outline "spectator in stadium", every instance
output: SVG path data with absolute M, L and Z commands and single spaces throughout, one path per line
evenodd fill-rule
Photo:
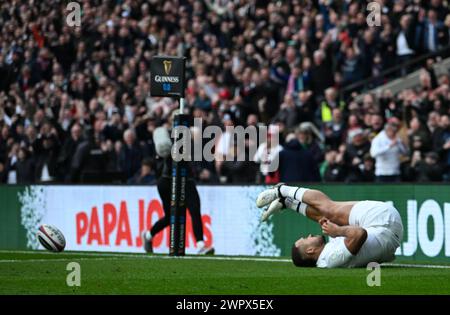
M 404 155 L 407 154 L 407 148 L 398 135 L 399 127 L 398 123 L 394 120 L 392 120 L 386 124 L 384 130 L 379 133 L 372 141 L 370 152 L 371 156 L 375 159 L 376 163 L 375 165 L 376 169 L 375 172 L 377 182 L 398 182 L 401 180 L 400 161 L 400 155 Z
M 152 184 L 156 184 L 156 177 L 154 173 L 152 160 L 148 159 L 143 159 L 140 170 L 131 178 L 126 182 L 129 184 L 147 184 L 151 185 Z
M 17 174 L 17 184 L 30 184 L 34 182 L 34 162 L 29 153 L 25 148 L 20 148 L 18 152 L 18 156 L 17 157 L 18 159 L 15 165 Z
M 229 153 L 226 160 L 221 164 L 220 175 L 226 178 L 226 182 L 235 184 L 250 183 L 254 183 L 256 178 L 257 168 L 256 163 L 251 160 L 248 155 L 249 154 L 248 145 L 242 148 L 235 142 L 233 147 Z
M 224 127 L 224 131 L 220 134 L 217 140 L 217 143 L 215 151 L 215 164 L 216 170 L 218 174 L 221 172 L 221 168 L 223 163 L 227 156 L 229 157 L 233 155 L 235 151 L 234 150 L 231 145 L 231 139 L 234 135 L 230 128 L 234 126 L 234 122 L 231 115 L 228 113 L 224 113 L 222 121 Z
M 102 182 L 102 177 L 107 169 L 108 165 L 108 157 L 103 150 L 99 133 L 91 128 L 87 128 L 85 131 L 84 141 L 78 145 L 72 160 L 71 162 L 70 171 L 69 182 L 75 183 L 82 182 Z
M 6 166 L 7 174 L 7 183 L 9 184 L 13 184 L 17 183 L 17 173 L 16 164 L 18 160 L 19 144 L 17 143 L 13 143 L 10 152 L 9 152 Z
M 332 113 L 333 109 L 337 108 L 342 109 L 345 105 L 345 103 L 339 100 L 337 92 L 335 88 L 331 87 L 325 90 L 325 99 L 321 102 L 317 112 L 317 125 L 325 124 L 331 122 L 333 118 Z
M 9 129 L 7 126 L 3 126 L 2 130 L 1 128 L 0 139 L 0 161 L 5 161 L 6 158 L 8 153 L 8 145 L 9 133 Z
M 323 126 L 324 133 L 325 137 L 325 143 L 332 148 L 337 149 L 342 142 L 345 138 L 345 127 L 341 108 L 334 108 L 332 111 L 332 119 Z
M 110 140 L 114 142 L 122 140 L 122 134 L 124 133 L 121 121 L 121 116 L 117 109 L 112 109 L 110 121 L 102 128 L 102 133 L 105 140 Z
M 302 70 L 300 65 L 296 64 L 291 68 L 291 72 L 288 79 L 286 94 L 294 96 L 295 94 L 304 90 L 305 88 L 305 79 L 302 74 Z
M 119 170 L 124 173 L 125 178 L 129 179 L 140 169 L 143 156 L 142 149 L 136 141 L 136 136 L 134 130 L 128 128 L 124 133 L 123 138 L 124 144 L 121 148 L 118 158 L 118 162 Z
M 322 50 L 316 50 L 313 55 L 313 65 L 311 69 L 310 76 L 310 83 L 314 92 L 315 92 L 316 96 L 323 96 L 326 89 L 334 85 L 334 78 L 331 71 L 330 72 L 331 66 L 331 62 L 326 56 L 325 52 Z
M 72 126 L 70 130 L 70 137 L 66 139 L 62 147 L 57 160 L 58 166 L 57 165 L 58 171 L 58 176 L 60 180 L 66 181 L 69 179 L 66 177 L 70 175 L 66 171 L 70 168 L 71 162 L 74 155 L 78 146 L 83 140 L 82 136 L 83 132 L 82 127 L 77 123 Z
M 449 10 L 448 6 L 444 5 L 443 0 L 430 0 L 429 3 L 429 8 L 434 10 L 437 14 L 437 16 L 438 20 L 442 21 L 445 19 L 449 12 Z
M 353 131 L 358 131 L 362 129 L 362 127 L 359 121 L 357 114 L 351 113 L 350 113 L 348 117 L 346 129 L 348 135 Z M 346 140 L 350 140 L 352 139 L 348 139 Z
M 321 169 L 322 173 L 322 177 L 325 182 L 341 182 L 345 180 L 346 176 L 346 171 L 344 163 L 343 154 L 335 150 L 328 150 L 325 155 L 325 161 L 322 165 Z
M 426 127 L 422 125 L 421 121 L 417 117 L 413 117 L 409 123 L 410 127 L 408 131 L 409 137 L 409 142 L 410 148 L 409 146 L 410 153 L 417 150 L 423 153 L 429 151 L 431 148 L 431 143 L 429 133 Z
M 286 128 L 290 129 L 294 127 L 298 122 L 297 108 L 296 108 L 293 96 L 289 94 L 286 94 L 284 98 L 284 102 L 281 104 L 279 112 L 275 115 L 274 120 L 277 120 L 283 122 L 286 127 Z
M 442 22 L 438 20 L 438 15 L 434 8 L 428 10 L 426 19 L 419 26 L 421 34 L 419 35 L 422 37 L 424 50 L 427 52 L 435 52 L 444 44 L 443 41 L 445 39 L 444 26 Z
M 433 111 L 428 114 L 427 124 L 426 124 L 430 134 L 432 149 L 435 150 L 436 144 L 437 143 L 440 131 L 439 125 L 440 121 L 440 116 L 438 112 L 434 111 Z
M 362 181 L 362 172 L 365 168 L 365 157 L 369 151 L 371 145 L 367 138 L 362 129 L 356 129 L 349 132 L 349 139 L 350 143 L 346 147 L 344 155 L 344 160 L 346 167 L 348 171 L 347 177 L 347 181 L 351 182 L 355 182 Z
M 301 143 L 304 137 L 303 131 L 297 128 L 295 134 L 289 134 L 283 147 L 279 155 L 279 161 L 280 178 L 282 182 L 309 182 L 320 181 L 319 165 L 313 154 L 313 152 L 304 147 Z
M 339 66 L 339 71 L 342 73 L 344 85 L 348 85 L 352 83 L 356 82 L 364 78 L 363 58 L 359 50 L 357 42 L 352 46 L 342 46 L 342 57 L 338 61 Z
M 437 144 L 437 148 L 436 148 L 441 155 L 443 160 L 444 170 L 444 181 L 450 181 L 450 119 L 448 115 L 442 115 L 440 125 L 441 130 L 439 138 Z
M 56 129 L 52 126 L 50 122 L 44 122 L 40 128 L 40 132 L 36 140 L 33 144 L 33 151 L 35 155 L 35 159 L 36 163 L 35 172 L 36 170 L 35 176 L 36 180 L 44 182 L 48 181 L 52 181 L 56 179 L 57 171 L 57 159 L 59 152 L 60 147 L 59 140 L 57 136 Z
M 402 64 L 408 61 L 414 57 L 416 48 L 416 24 L 412 21 L 413 17 L 410 15 L 403 15 L 400 19 L 400 27 L 396 35 L 396 52 L 398 64 Z M 407 67 L 403 68 L 400 74 L 402 77 L 407 73 Z
M 368 130 L 369 134 L 368 136 L 369 140 L 371 140 L 383 130 L 384 122 L 383 116 L 382 115 L 378 113 L 373 113 L 375 114 L 368 114 L 369 119 L 368 126 Z
M 319 165 L 323 162 L 324 158 L 323 150 L 322 150 L 320 142 L 323 140 L 319 131 L 312 123 L 308 122 L 303 122 L 305 123 L 300 124 L 297 131 L 297 137 L 299 141 L 303 148 L 310 152 L 316 164 Z
M 0 162 L 0 183 L 6 183 L 7 173 L 6 174 L 6 169 L 4 163 Z
M 193 106 L 201 109 L 207 111 L 211 109 L 211 100 L 207 95 L 204 89 L 202 88 L 201 88 L 198 93 L 198 95 L 193 103 Z
M 315 120 L 316 105 L 314 100 L 313 93 L 311 90 L 305 90 L 307 91 L 302 91 L 297 94 L 296 101 L 296 105 L 298 109 L 298 112 L 299 122 L 308 122 L 306 121 L 314 122 Z
M 358 181 L 363 182 L 374 182 L 375 180 L 375 161 L 370 155 L 370 153 L 367 153 L 363 158 L 364 162 L 360 170 Z
M 272 124 L 268 129 L 267 141 L 260 144 L 257 150 L 253 159 L 255 163 L 260 165 L 258 175 L 263 179 L 258 181 L 267 184 L 274 184 L 280 182 L 280 175 L 278 169 L 274 170 L 275 165 L 279 164 L 279 154 L 283 148 L 278 142 L 279 142 L 277 138 L 280 136 L 277 129 Z
M 415 151 L 412 157 L 411 164 L 411 180 L 419 182 L 425 182 L 442 181 L 442 173 L 443 169 L 439 164 L 439 158 L 436 152 L 430 152 L 426 153 L 424 158 L 422 158 L 423 154 L 419 151 Z

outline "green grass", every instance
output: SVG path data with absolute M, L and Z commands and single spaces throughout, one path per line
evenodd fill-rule
M 201 295 L 208 294 L 343 294 L 450 294 L 450 269 L 407 268 L 386 266 L 381 268 L 381 287 L 368 287 L 365 281 L 369 272 L 365 269 L 334 269 L 328 270 L 313 268 L 296 268 L 290 262 L 244 261 L 209 259 L 169 259 L 165 256 L 127 255 L 116 255 L 96 253 L 63 253 L 55 254 L 40 252 L 0 252 L 0 294 L 197 294 Z M 67 264 L 74 261 L 81 265 L 81 287 L 67 287 L 66 278 L 69 273 L 66 269 Z

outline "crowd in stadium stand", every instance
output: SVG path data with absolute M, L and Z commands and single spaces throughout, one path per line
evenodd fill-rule
M 66 24 L 67 1 L 55 0 L 38 1 L 19 0 L 0 2 L 0 183 L 77 182 L 113 182 L 150 184 L 156 181 L 159 160 L 154 149 L 152 133 L 157 126 L 170 125 L 172 114 L 178 107 L 178 101 L 168 98 L 155 98 L 150 95 L 149 64 L 152 56 L 159 54 L 187 56 L 186 108 L 194 117 L 203 119 L 203 126 L 270 126 L 269 130 L 279 130 L 280 143 L 260 143 L 254 160 L 249 156 L 246 161 L 205 161 L 193 163 L 194 175 L 199 183 L 262 183 L 319 181 L 334 182 L 450 181 L 450 80 L 447 74 L 436 76 L 430 59 L 421 67 L 420 86 L 394 94 L 387 90 L 378 95 L 361 92 L 342 97 L 342 87 L 369 78 L 378 78 L 378 85 L 393 79 L 379 75 L 385 70 L 421 55 L 440 51 L 449 45 L 450 12 L 446 0 L 378 0 L 382 7 L 381 26 L 368 27 L 366 1 L 334 0 L 251 1 L 237 0 L 148 0 L 91 0 L 79 1 L 82 7 L 81 28 Z M 239 148 L 227 146 L 226 132 L 217 142 L 216 156 L 237 156 Z M 279 171 L 271 172 L 268 165 L 277 154 L 279 158 Z M 400 77 L 413 70 L 406 66 L 393 76 Z

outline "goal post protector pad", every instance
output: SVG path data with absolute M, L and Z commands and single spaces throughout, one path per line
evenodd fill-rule
M 172 163 L 171 205 L 170 222 L 170 255 L 175 256 L 183 256 L 185 252 L 186 216 L 186 184 L 188 173 L 189 161 L 182 160 L 178 161 L 173 160 Z M 190 116 L 183 114 L 179 114 L 174 117 L 173 123 L 173 127 L 175 131 L 174 136 L 174 143 L 181 139 L 182 135 L 177 130 L 176 126 L 184 126 L 189 128 Z M 190 141 L 190 139 L 183 139 L 183 141 Z M 190 146 L 190 142 L 185 144 Z M 177 148 L 174 144 L 173 149 Z

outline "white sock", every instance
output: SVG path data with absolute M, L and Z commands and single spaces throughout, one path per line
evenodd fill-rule
M 144 235 L 145 239 L 149 241 L 153 238 L 152 237 L 150 231 L 146 231 Z
M 303 196 L 306 191 L 310 189 L 306 188 L 298 187 L 283 185 L 282 185 L 279 189 L 282 196 L 285 197 L 289 197 L 297 200 L 301 202 L 303 201 Z
M 306 209 L 308 205 L 295 199 L 288 197 L 286 197 L 284 202 L 286 207 L 297 212 L 298 213 L 303 215 L 306 216 Z
M 196 244 L 197 248 L 203 248 L 205 245 L 204 241 L 198 241 Z

